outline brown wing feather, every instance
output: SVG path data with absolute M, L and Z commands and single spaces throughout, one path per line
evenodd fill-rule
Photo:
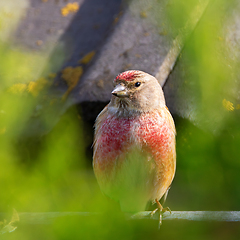
M 98 138 L 100 126 L 101 126 L 103 121 L 105 120 L 107 116 L 108 106 L 110 104 L 106 105 L 104 109 L 100 112 L 96 119 L 94 126 L 95 130 L 93 145 L 94 147 L 95 145 L 97 137 Z

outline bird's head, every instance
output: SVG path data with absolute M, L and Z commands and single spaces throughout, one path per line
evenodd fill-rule
M 114 89 L 112 92 L 112 97 L 111 101 L 109 105 L 109 110 L 116 113 L 120 115 L 129 116 L 134 114 L 138 114 L 144 112 L 148 112 L 158 108 L 165 107 L 165 100 L 162 89 L 156 78 L 144 72 L 136 70 L 130 70 L 132 71 L 127 71 L 120 74 L 115 78 L 114 83 Z

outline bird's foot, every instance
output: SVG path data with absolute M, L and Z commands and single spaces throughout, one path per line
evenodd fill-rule
M 162 216 L 166 211 L 167 213 L 167 211 L 171 213 L 171 211 L 169 207 L 163 208 L 161 204 L 158 200 L 159 199 L 155 199 L 155 201 L 157 204 L 157 208 L 150 213 L 152 218 L 154 214 L 158 211 L 159 211 L 159 223 L 158 227 L 160 230 L 160 226 L 162 225 Z

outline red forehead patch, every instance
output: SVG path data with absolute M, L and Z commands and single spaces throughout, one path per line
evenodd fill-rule
M 138 75 L 138 71 L 134 70 L 130 70 L 132 71 L 127 71 L 119 74 L 115 79 L 114 81 L 121 80 L 130 81 L 134 80 L 134 78 Z

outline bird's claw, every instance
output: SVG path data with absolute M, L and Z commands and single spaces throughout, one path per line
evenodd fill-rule
M 158 211 L 159 211 L 159 223 L 158 228 L 160 229 L 161 224 L 162 226 L 162 217 L 164 213 L 168 211 L 171 215 L 171 211 L 169 207 L 163 208 L 159 201 L 157 199 L 155 200 L 157 204 L 157 208 L 155 209 L 150 213 L 151 217 L 152 218 L 154 214 Z

